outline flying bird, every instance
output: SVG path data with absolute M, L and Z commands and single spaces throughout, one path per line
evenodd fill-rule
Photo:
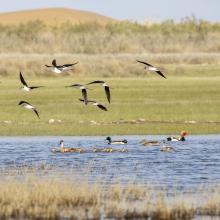
M 24 108 L 34 111 L 35 113 L 38 117 L 39 119 L 40 117 L 37 110 L 36 109 L 36 108 L 27 102 L 25 101 L 20 101 L 18 105 L 22 106 Z
M 95 102 L 97 101 L 87 100 L 87 103 L 91 103 L 92 105 L 96 106 L 102 110 L 105 111 L 107 111 L 107 108 L 99 103 Z M 86 100 L 82 99 L 79 99 L 79 101 L 83 102 Z
M 150 64 L 143 61 L 136 60 L 136 61 L 145 65 L 145 69 L 149 71 L 155 72 L 159 74 L 161 76 L 166 79 L 166 78 L 162 72 L 157 68 Z
M 110 89 L 108 85 L 103 81 L 97 80 L 98 81 L 94 81 L 87 84 L 87 85 L 96 84 L 101 84 L 104 88 L 107 99 L 110 104 L 111 95 L 110 94 Z
M 28 92 L 34 89 L 39 88 L 44 86 L 35 86 L 29 87 L 25 80 L 24 79 L 21 72 L 20 73 L 20 80 L 23 86 L 22 89 L 23 90 Z
M 44 65 L 48 68 L 51 68 L 51 71 L 55 73 L 59 73 L 58 74 L 72 69 L 70 68 L 72 67 L 78 63 L 78 62 L 73 63 L 71 64 L 57 65 L 56 60 L 55 58 L 52 62 L 52 66 L 48 65 Z
M 84 85 L 78 84 L 72 84 L 74 85 L 66 86 L 67 87 L 71 87 L 80 89 L 82 92 L 82 96 L 85 104 L 87 105 L 87 101 L 88 103 L 87 98 L 87 89 Z

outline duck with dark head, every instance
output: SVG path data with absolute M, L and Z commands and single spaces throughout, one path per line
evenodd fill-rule
M 108 143 L 109 144 L 126 144 L 129 142 L 125 139 L 121 140 L 116 140 L 114 141 L 110 138 L 112 137 L 107 137 L 106 140 Z

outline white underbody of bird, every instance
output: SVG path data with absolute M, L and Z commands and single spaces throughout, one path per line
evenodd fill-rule
M 147 71 L 155 72 L 161 76 L 166 79 L 165 75 L 162 73 L 163 72 L 159 70 L 159 69 L 152 65 L 146 62 L 138 60 L 135 60 L 138 62 L 145 65 L 144 69 L 149 70 Z
M 29 92 L 34 89 L 36 89 L 44 86 L 35 86 L 29 87 L 25 80 L 24 79 L 24 78 L 21 72 L 20 73 L 20 80 L 23 86 L 22 89 L 23 90 L 27 92 Z
M 21 107 L 25 108 L 29 110 L 31 110 L 38 116 L 36 117 L 40 118 L 39 114 L 35 107 L 33 106 L 29 103 L 25 101 L 20 101 L 18 105 L 23 106 Z
M 120 144 L 121 145 L 126 144 L 129 142 L 125 139 L 121 140 L 112 140 L 111 137 L 107 137 L 106 140 L 108 143 L 108 144 L 112 144 L 119 145 Z
M 77 62 L 70 64 L 57 65 L 55 58 L 52 62 L 52 66 L 50 65 L 45 65 L 48 69 L 49 67 L 51 71 L 58 74 L 68 71 L 73 69 L 73 66 L 77 64 L 79 62 Z

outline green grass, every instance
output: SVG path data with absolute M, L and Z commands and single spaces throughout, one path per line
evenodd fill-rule
M 220 133 L 220 121 L 219 117 L 220 103 L 220 77 L 211 75 L 206 77 L 185 77 L 171 76 L 166 80 L 155 75 L 149 74 L 144 77 L 101 78 L 105 80 L 112 88 L 112 101 L 110 105 L 107 103 L 102 86 L 91 86 L 91 90 L 88 91 L 89 99 L 95 100 L 103 104 L 108 108 L 107 112 L 102 111 L 95 107 L 90 105 L 86 106 L 77 99 L 81 97 L 81 93 L 78 89 L 66 88 L 64 86 L 74 83 L 86 83 L 100 78 L 91 77 L 68 76 L 62 77 L 26 77 L 30 85 L 44 85 L 45 87 L 27 94 L 19 89 L 20 83 L 17 78 L 7 77 L 2 78 L 0 86 L 0 104 L 1 108 L 0 121 L 1 125 L 0 130 L 0 135 L 102 135 L 125 134 L 166 134 L 177 133 L 181 130 L 188 130 L 190 134 L 207 133 Z M 41 118 L 40 120 L 31 112 L 18 106 L 19 100 L 25 100 L 29 102 L 37 108 Z M 61 122 L 56 122 L 49 125 L 49 119 L 61 120 Z M 137 123 L 136 119 L 146 119 L 141 123 Z M 208 123 L 213 120 L 217 123 Z M 90 122 L 92 121 L 98 122 L 95 124 Z M 193 121 L 198 123 L 189 123 Z

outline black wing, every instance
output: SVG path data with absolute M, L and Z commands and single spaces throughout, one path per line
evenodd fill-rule
M 88 85 L 98 83 L 104 83 L 104 81 L 96 80 L 98 81 L 94 81 L 87 84 Z
M 82 89 L 82 94 L 85 104 L 87 105 L 88 102 L 87 97 L 87 93 L 86 89 Z
M 44 87 L 42 86 L 32 86 L 34 87 L 30 87 L 30 89 L 34 89 Z
M 148 63 L 143 61 L 135 60 L 138 62 L 146 65 L 149 66 L 153 67 L 154 66 Z
M 54 66 L 58 66 L 56 64 L 56 60 L 55 58 L 52 62 L 53 67 Z
M 98 107 L 102 110 L 107 111 L 107 108 L 104 106 L 100 104 L 98 104 L 97 107 Z
M 20 101 L 18 105 L 27 104 L 27 105 L 31 105 L 31 104 L 25 101 Z
M 154 71 L 157 73 L 161 76 L 165 78 L 166 80 L 166 78 L 162 72 L 158 70 L 159 71 Z
M 105 91 L 108 102 L 110 103 L 110 96 L 111 98 L 110 94 L 110 90 L 108 86 L 105 86 Z
M 68 67 L 78 64 L 78 62 L 71 64 L 64 64 L 63 67 Z
M 87 103 L 98 103 L 96 101 L 88 100 L 87 99 Z M 78 100 L 82 102 L 85 102 L 85 100 L 80 98 Z
M 28 87 L 28 86 L 21 73 L 20 71 L 20 79 L 21 83 L 27 87 Z
M 69 86 L 65 86 L 68 87 L 75 87 L 77 88 L 83 85 L 80 84 L 73 84 Z
M 33 110 L 38 117 L 39 119 L 40 117 L 37 110 L 34 108 Z
M 49 68 L 54 66 L 44 65 Z

